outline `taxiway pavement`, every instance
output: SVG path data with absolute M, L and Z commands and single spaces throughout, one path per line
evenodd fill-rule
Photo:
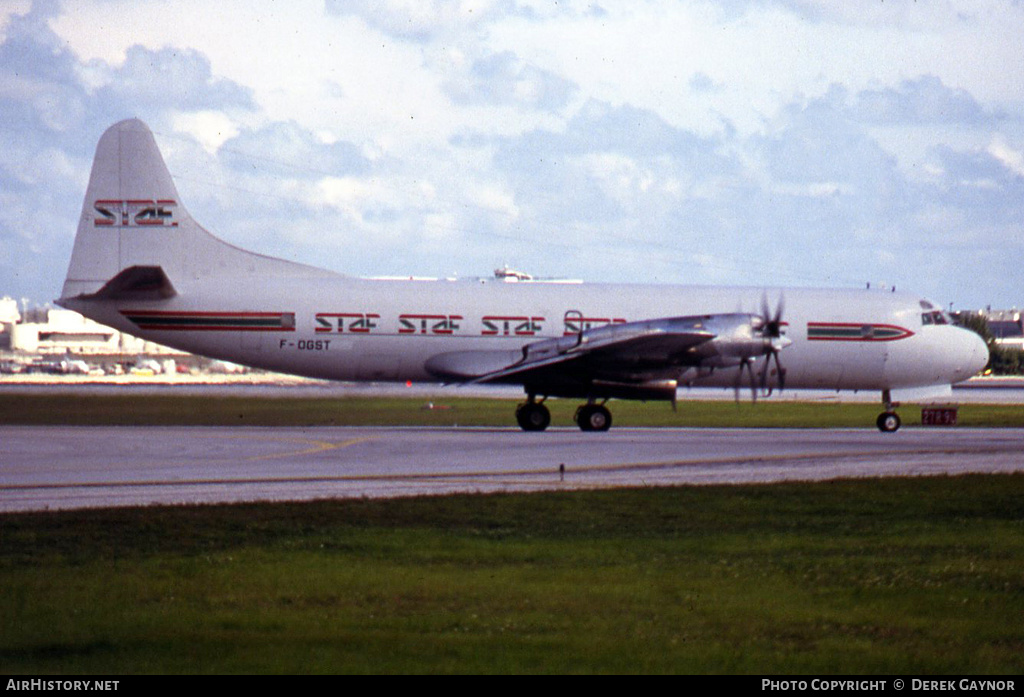
M 610 487 L 726 483 L 761 483 L 793 480 L 1024 471 L 1024 429 L 908 428 L 889 435 L 866 429 L 616 429 L 607 433 L 582 433 L 573 427 L 529 434 L 511 429 L 122 427 L 0 426 L 0 511 L 12 511 L 165 504 L 297 500 L 344 497 L 386 497 L 464 492 L 528 491 Z

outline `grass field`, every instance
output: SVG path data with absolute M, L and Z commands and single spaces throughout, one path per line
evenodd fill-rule
M 427 398 L 383 397 L 319 398 L 214 397 L 193 395 L 162 395 L 144 394 L 98 395 L 69 393 L 57 394 L 0 394 L 0 424 L 137 425 L 238 425 L 313 426 L 326 425 L 513 426 L 516 400 L 448 397 L 435 401 L 436 409 L 427 409 Z M 881 406 L 873 403 L 823 403 L 768 401 L 734 403 L 729 400 L 680 402 L 675 412 L 667 403 L 611 402 L 615 426 L 778 427 L 873 427 Z M 962 404 L 958 422 L 964 426 L 1005 426 L 1024 427 L 1024 405 Z M 553 425 L 571 426 L 578 400 L 549 400 Z M 907 404 L 900 411 L 905 426 L 920 424 L 920 408 Z
M 158 508 L 0 515 L 0 664 L 6 673 L 584 672 L 766 673 L 1021 673 L 1024 658 L 1024 474 L 795 484 L 322 502 L 295 504 Z

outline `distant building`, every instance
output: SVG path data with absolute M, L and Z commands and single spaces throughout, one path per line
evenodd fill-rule
M 11 342 L 11 335 L 13 326 L 20 322 L 21 316 L 18 310 L 17 301 L 9 297 L 4 297 L 0 299 L 0 349 L 9 349 Z
M 18 310 L 17 301 L 9 297 L 0 298 L 0 324 L 15 324 L 20 321 L 21 316 Z
M 8 339 L 6 347 L 13 351 L 34 354 L 67 354 L 84 355 L 149 354 L 184 355 L 182 352 L 134 337 L 93 321 L 71 310 L 44 308 L 38 308 L 26 313 L 24 322 L 4 323 Z M 1 313 L 6 304 L 0 304 Z
M 92 321 L 72 311 L 47 309 L 43 311 L 31 313 L 30 321 L 19 323 L 13 326 L 10 349 L 27 353 L 54 354 L 74 353 L 78 354 L 119 353 L 119 333 L 115 330 Z
M 998 344 L 1004 347 L 1024 350 L 1024 314 L 1020 311 L 1015 309 L 1009 310 L 994 310 L 988 309 L 981 313 L 986 318 L 989 329 Z

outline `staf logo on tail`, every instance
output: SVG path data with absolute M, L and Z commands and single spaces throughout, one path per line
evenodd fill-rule
M 94 219 L 95 227 L 177 227 L 178 223 L 175 216 L 176 201 L 168 199 L 132 199 L 128 200 L 102 199 L 94 202 L 94 209 L 97 215 Z

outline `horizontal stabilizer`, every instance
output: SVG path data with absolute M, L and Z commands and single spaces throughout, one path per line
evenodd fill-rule
M 178 294 L 163 269 L 159 266 L 131 266 L 121 271 L 102 286 L 99 290 L 92 294 L 81 296 L 81 299 L 98 300 L 130 300 L 134 301 L 157 300 L 166 300 Z

